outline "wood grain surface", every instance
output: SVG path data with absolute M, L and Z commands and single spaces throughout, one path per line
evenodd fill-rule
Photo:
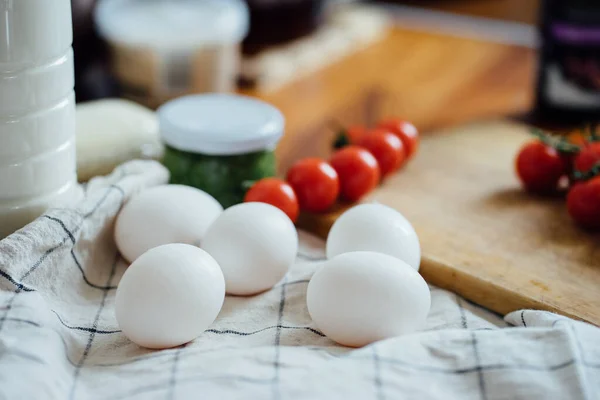
M 472 16 L 490 18 L 532 24 L 537 23 L 541 4 L 541 0 L 449 0 L 378 0 L 384 2 L 421 7 L 436 10 L 449 12 Z
M 330 142 L 335 135 L 332 120 L 343 124 L 362 123 L 369 124 L 387 116 L 401 116 L 413 122 L 423 133 L 480 118 L 515 115 L 527 112 L 531 107 L 533 100 L 535 53 L 532 49 L 482 41 L 393 28 L 387 37 L 376 44 L 328 67 L 271 93 L 250 90 L 243 93 L 261 98 L 280 108 L 286 118 L 286 134 L 277 149 L 280 169 L 283 173 L 294 161 L 307 156 L 329 156 Z
M 532 308 L 552 311 L 600 325 L 600 235 L 592 235 L 575 227 L 568 216 L 563 198 L 538 198 L 522 191 L 513 169 L 514 158 L 521 144 L 529 138 L 526 126 L 505 122 L 476 123 L 424 137 L 419 155 L 407 168 L 389 180 L 365 201 L 377 201 L 399 210 L 413 223 L 421 241 L 423 252 L 421 272 L 428 282 L 453 291 L 476 303 L 502 314 L 524 308 Z M 325 237 L 329 228 L 342 211 L 341 207 L 330 214 L 317 217 L 304 215 L 300 225 Z

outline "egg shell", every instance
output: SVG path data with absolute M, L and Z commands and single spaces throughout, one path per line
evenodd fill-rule
M 351 252 L 337 256 L 325 262 L 312 277 L 307 290 L 307 304 L 308 310 L 315 324 L 329 338 L 345 346 L 360 347 L 378 341 L 414 332 L 423 327 L 431 305 L 431 297 L 429 287 L 422 277 L 411 267 L 403 261 L 385 254 L 370 252 Z
M 140 346 L 155 349 L 171 348 L 189 342 L 199 336 L 216 318 L 222 307 L 225 296 L 225 284 L 223 275 L 217 262 L 205 251 L 194 246 L 183 244 L 167 244 L 150 250 L 137 259 L 126 271 L 117 288 L 115 303 L 115 312 L 118 323 L 124 334 L 132 341 Z
M 397 258 L 405 262 L 418 271 L 420 266 L 421 254 L 419 239 L 412 225 L 402 214 L 390 207 L 381 204 L 373 203 L 371 204 L 361 204 L 350 209 L 341 215 L 333 225 L 328 235 L 326 246 L 327 257 L 331 258 L 344 253 L 356 251 L 371 251 L 386 254 Z
M 298 247 L 298 237 L 295 227 L 287 215 L 274 206 L 264 203 L 244 203 L 229 208 L 216 220 L 205 235 L 202 247 L 217 260 L 225 277 L 227 293 L 237 295 L 250 295 L 262 292 L 271 288 L 284 277 L 295 260 Z
M 210 195 L 198 189 L 182 185 L 163 185 L 144 190 L 131 198 L 118 215 L 115 227 L 115 241 L 124 258 L 132 262 L 148 250 L 161 245 L 172 243 L 178 243 L 199 245 L 209 227 L 223 211 L 222 205 Z

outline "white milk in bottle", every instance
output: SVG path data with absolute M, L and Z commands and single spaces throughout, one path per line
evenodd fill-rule
M 75 143 L 75 108 L 71 10 L 70 0 L 0 0 L 0 238 L 5 237 L 35 219 L 49 207 L 75 199 L 80 193 L 76 176 Z

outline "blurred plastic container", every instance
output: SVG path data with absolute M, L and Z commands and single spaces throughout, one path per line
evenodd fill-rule
M 240 45 L 248 31 L 249 19 L 247 6 L 240 0 L 101 0 L 96 10 L 95 21 L 100 33 L 112 47 L 112 69 L 120 83 L 123 96 L 154 108 L 169 100 L 186 94 L 204 92 L 227 92 L 234 91 L 238 76 L 241 54 Z
M 75 104 L 70 0 L 1 0 L 0 11 L 3 15 L 0 19 L 0 238 L 12 233 L 38 216 L 50 206 L 62 204 L 65 199 L 75 200 L 74 192 L 80 193 L 76 181 L 75 142 Z

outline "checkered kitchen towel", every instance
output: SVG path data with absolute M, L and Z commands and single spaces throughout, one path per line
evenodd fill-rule
M 0 399 L 380 399 L 592 399 L 600 397 L 600 331 L 592 326 L 548 313 L 526 310 L 510 314 L 503 319 L 448 292 L 432 287 L 433 302 L 426 331 L 384 341 L 361 349 L 345 349 L 326 338 L 311 321 L 305 306 L 305 289 L 318 260 L 323 259 L 323 243 L 303 234 L 297 263 L 283 282 L 264 294 L 248 298 L 228 297 L 216 322 L 200 338 L 183 347 L 155 352 L 135 346 L 120 332 L 113 313 L 115 289 L 126 267 L 112 240 L 113 218 L 127 197 L 145 187 L 166 182 L 168 173 L 157 163 L 136 161 L 118 168 L 109 178 L 96 178 L 85 187 L 85 200 L 75 209 L 54 209 L 22 230 L 0 242 Z

